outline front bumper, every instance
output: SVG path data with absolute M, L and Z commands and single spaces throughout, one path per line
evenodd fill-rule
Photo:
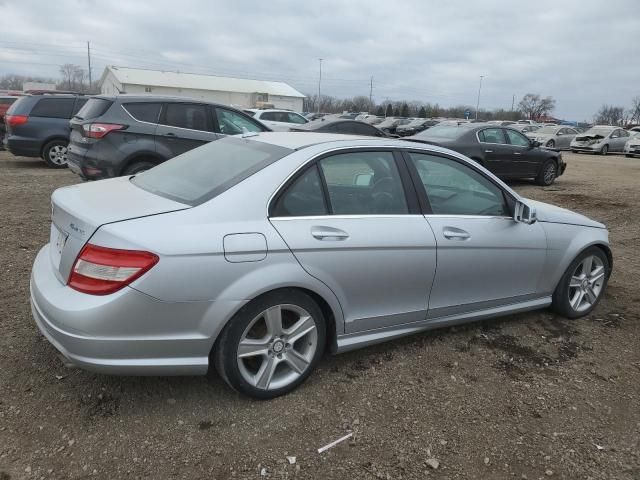
M 572 145 L 574 144 L 570 145 L 570 149 L 573 151 L 596 152 L 599 152 L 602 147 L 601 145 Z
M 212 344 L 212 338 L 204 332 L 198 331 L 203 319 L 214 302 L 164 302 L 128 287 L 108 296 L 96 296 L 80 293 L 61 283 L 56 276 L 49 255 L 49 245 L 45 245 L 35 259 L 30 283 L 32 312 L 38 328 L 49 341 L 72 365 L 100 373 L 132 375 L 194 375 L 205 374 L 208 369 L 208 359 Z

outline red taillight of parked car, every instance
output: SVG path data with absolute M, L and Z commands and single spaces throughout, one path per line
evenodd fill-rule
M 11 127 L 15 127 L 26 124 L 28 122 L 28 118 L 30 118 L 26 115 L 5 115 L 5 124 Z
M 127 127 L 124 125 L 118 124 L 96 123 L 82 125 L 83 129 L 84 136 L 91 138 L 102 138 L 112 131 L 122 130 Z
M 80 253 L 73 266 L 68 284 L 71 288 L 84 293 L 95 295 L 105 295 L 113 293 L 130 284 L 149 270 L 159 261 L 159 257 L 152 253 L 144 251 L 116 249 L 87 244 Z

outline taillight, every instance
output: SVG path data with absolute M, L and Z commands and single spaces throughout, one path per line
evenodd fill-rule
M 118 124 L 96 123 L 82 125 L 84 136 L 91 138 L 102 138 L 112 131 L 123 130 L 127 126 Z
M 14 127 L 26 124 L 28 120 L 28 116 L 26 115 L 5 115 L 5 124 L 11 127 Z
M 159 261 L 159 257 L 152 253 L 143 251 L 116 249 L 87 244 L 80 253 L 73 266 L 68 284 L 72 288 L 84 293 L 96 295 L 105 295 L 113 293 L 128 285 L 148 271 Z

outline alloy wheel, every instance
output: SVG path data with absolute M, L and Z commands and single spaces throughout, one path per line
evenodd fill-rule
M 552 184 L 556 177 L 556 168 L 555 164 L 551 162 L 545 169 L 543 177 L 544 178 L 544 182 L 547 186 L 548 185 Z
M 587 310 L 593 306 L 597 301 L 602 292 L 606 273 L 603 261 L 597 255 L 589 255 L 580 262 L 574 271 L 570 279 L 568 291 L 569 303 L 574 311 L 579 312 Z
M 67 147 L 62 145 L 55 145 L 50 148 L 48 153 L 49 159 L 53 164 L 58 165 L 65 165 L 67 162 Z
M 263 311 L 252 320 L 242 334 L 237 350 L 237 360 L 240 373 L 243 379 L 251 385 L 261 390 L 276 390 L 287 386 L 304 374 L 310 366 L 318 347 L 318 333 L 315 321 L 309 312 L 297 305 L 283 304 L 271 307 Z

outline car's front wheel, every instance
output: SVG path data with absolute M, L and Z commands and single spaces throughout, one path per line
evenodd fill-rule
M 549 186 L 553 184 L 557 176 L 557 163 L 553 160 L 547 160 L 543 165 L 537 176 L 536 181 L 539 185 L 544 186 Z
M 324 351 L 326 332 L 326 323 L 322 312 L 314 300 L 304 293 L 293 289 L 284 289 L 269 293 L 251 302 L 244 307 L 233 317 L 220 335 L 213 353 L 215 365 L 218 372 L 232 388 L 247 395 L 261 399 L 269 399 L 285 394 L 299 386 L 314 370 Z
M 68 142 L 60 140 L 54 140 L 45 145 L 42 152 L 42 157 L 47 165 L 52 168 L 67 168 L 67 158 Z
M 608 145 L 604 145 L 601 149 L 600 151 L 601 155 L 607 155 L 609 149 Z
M 554 140 L 550 140 L 546 143 L 546 147 L 551 148 L 555 148 L 555 142 Z
M 607 284 L 610 271 L 609 261 L 605 253 L 600 248 L 592 247 L 582 252 L 571 264 L 560 281 L 553 295 L 552 309 L 567 318 L 577 318 L 589 314 L 595 307 L 603 295 Z

